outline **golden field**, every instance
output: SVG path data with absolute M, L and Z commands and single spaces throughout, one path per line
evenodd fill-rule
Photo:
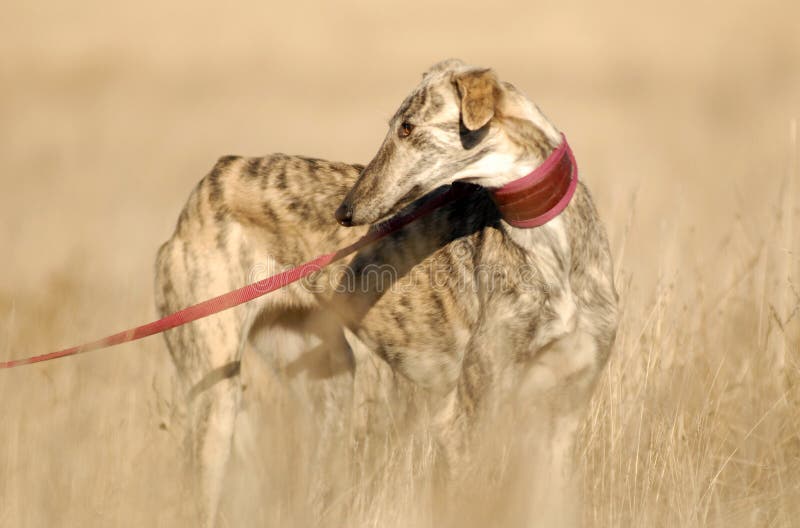
M 352 0 L 342 3 L 108 3 L 90 0 L 59 4 L 35 0 L 5 4 L 0 22 L 0 236 L 5 254 L 0 278 L 0 361 L 36 354 L 82 342 L 154 318 L 152 265 L 156 249 L 169 236 L 188 192 L 220 155 L 284 152 L 366 163 L 383 138 L 388 117 L 430 64 L 450 56 L 490 67 L 527 93 L 569 138 L 608 229 L 616 261 L 622 318 L 614 353 L 596 393 L 579 444 L 584 525 L 592 527 L 788 527 L 800 525 L 800 130 L 800 3 L 787 1 L 643 3 L 613 2 L 383 3 Z M 0 526 L 181 526 L 189 523 L 180 465 L 180 441 L 167 388 L 173 370 L 162 338 L 155 338 L 105 351 L 0 373 Z M 245 358 L 249 379 L 222 511 L 223 525 L 306 525 L 299 514 L 304 479 L 284 454 L 302 455 L 303 426 L 294 420 L 255 358 Z M 411 492 L 415 468 L 378 477 L 387 487 L 364 511 L 322 525 L 408 526 L 421 522 Z

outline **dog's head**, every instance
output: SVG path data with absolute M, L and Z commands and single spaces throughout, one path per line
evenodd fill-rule
M 366 167 L 336 212 L 336 218 L 343 225 L 358 225 L 375 223 L 393 215 L 408 204 L 440 186 L 460 181 L 496 188 L 533 170 L 560 141 L 560 135 L 535 106 L 509 83 L 500 82 L 491 69 L 471 67 L 458 60 L 446 60 L 435 65 L 423 75 L 422 81 L 404 101 L 389 122 L 389 131 L 376 155 Z

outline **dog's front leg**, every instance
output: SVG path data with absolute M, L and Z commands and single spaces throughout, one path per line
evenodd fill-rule
M 523 376 L 517 395 L 517 408 L 524 411 L 521 421 L 525 430 L 520 436 L 519 455 L 520 503 L 523 508 L 523 515 L 532 526 L 573 526 L 578 525 L 580 504 L 576 499 L 576 469 L 574 448 L 578 430 L 584 418 L 601 365 L 597 342 L 591 334 L 576 330 L 550 344 L 532 359 Z
M 491 385 L 492 370 L 484 347 L 479 347 L 479 340 L 474 335 L 464 357 L 459 378 L 449 390 L 431 396 L 431 404 L 434 411 L 432 428 L 438 448 L 435 469 L 435 495 L 433 517 L 435 526 L 459 526 L 468 521 L 473 522 L 470 496 L 473 491 L 475 454 L 476 426 L 484 409 L 487 387 Z

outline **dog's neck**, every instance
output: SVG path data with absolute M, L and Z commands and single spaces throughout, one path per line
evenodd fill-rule
M 500 212 L 503 219 L 511 228 L 526 229 L 538 227 L 552 220 L 566 208 L 577 186 L 578 172 L 573 154 L 565 138 L 530 99 L 510 85 L 506 85 L 506 89 L 496 108 L 495 120 L 496 126 L 492 140 L 499 147 L 468 169 L 468 179 L 492 190 L 492 197 Z
M 578 176 L 577 166 L 572 151 L 562 133 L 561 144 L 552 151 L 542 163 L 525 175 L 509 182 L 492 192 L 492 197 L 500 212 L 504 221 L 515 228 L 527 229 L 541 226 L 553 219 L 565 209 L 572 197 L 577 186 Z

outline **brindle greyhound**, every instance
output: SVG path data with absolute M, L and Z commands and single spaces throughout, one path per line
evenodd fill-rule
M 162 315 L 252 281 L 254 268 L 267 271 L 296 265 L 358 239 L 374 224 L 458 181 L 473 184 L 461 197 L 347 259 L 344 265 L 318 272 L 312 280 L 290 286 L 251 303 L 166 333 L 167 344 L 189 398 L 188 450 L 194 469 L 202 524 L 215 525 L 241 392 L 239 360 L 256 327 L 314 336 L 267 353 L 289 375 L 302 375 L 321 383 L 342 378 L 355 403 L 342 414 L 361 412 L 359 434 L 371 436 L 382 421 L 371 394 L 393 390 L 397 401 L 414 400 L 430 412 L 407 412 L 407 421 L 428 419 L 435 433 L 447 481 L 458 478 L 458 468 L 471 452 L 470 429 L 498 398 L 511 398 L 518 406 L 545 409 L 547 419 L 533 425 L 548 438 L 554 478 L 564 473 L 577 429 L 600 371 L 608 357 L 617 327 L 617 302 L 607 238 L 586 187 L 581 182 L 563 213 L 538 228 L 516 228 L 498 207 L 491 192 L 534 171 L 564 140 L 552 123 L 517 89 L 491 72 L 452 59 L 434 65 L 397 110 L 376 156 L 366 167 L 279 154 L 258 158 L 224 156 L 191 193 L 171 239 L 162 246 L 157 257 L 156 299 Z M 337 411 L 334 405 L 321 405 L 328 413 Z

